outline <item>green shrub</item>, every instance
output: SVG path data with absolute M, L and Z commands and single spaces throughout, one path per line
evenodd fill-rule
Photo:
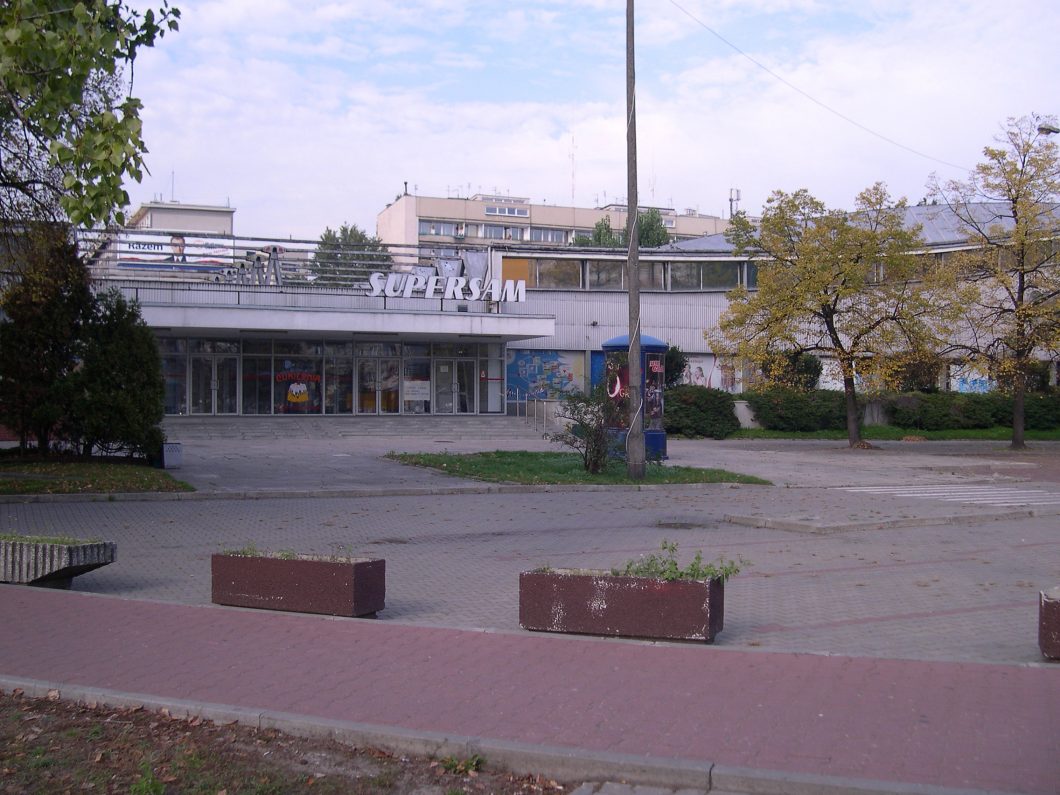
M 1012 416 L 1012 402 L 1010 397 L 999 394 L 971 394 L 948 392 L 930 393 L 910 393 L 891 397 L 885 401 L 891 424 L 898 427 L 933 431 L 983 428 L 1011 424 Z
M 1044 392 L 1027 394 L 1025 398 L 1025 427 L 1034 430 L 1047 430 L 1060 428 L 1060 389 L 1054 388 Z
M 664 426 L 667 433 L 691 438 L 708 437 L 722 440 L 740 428 L 736 415 L 733 396 L 725 391 L 696 385 L 681 385 L 668 390 L 665 397 Z
M 772 388 L 744 393 L 743 398 L 747 400 L 757 421 L 763 428 L 786 432 L 828 430 L 841 430 L 846 428 L 846 406 L 844 393 L 836 390 L 818 390 L 804 392 L 781 388 Z

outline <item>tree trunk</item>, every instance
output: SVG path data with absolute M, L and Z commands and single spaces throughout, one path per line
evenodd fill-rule
M 1026 379 L 1024 373 L 1018 373 L 1015 382 L 1015 387 L 1013 395 L 1013 417 L 1011 449 L 1025 449 L 1025 405 Z
M 844 375 L 843 381 L 844 387 L 846 410 L 846 417 L 849 446 L 852 448 L 858 445 L 861 441 L 854 379 L 852 375 Z

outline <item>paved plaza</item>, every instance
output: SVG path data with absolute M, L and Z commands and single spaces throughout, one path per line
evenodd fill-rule
M 927 791 L 931 788 L 1053 793 L 1060 778 L 1060 665 L 1046 664 L 1037 647 L 1037 592 L 1060 582 L 1060 445 L 1043 443 L 1017 455 L 998 443 L 882 443 L 876 451 L 849 451 L 840 443 L 670 441 L 670 463 L 725 468 L 769 478 L 774 486 L 715 485 L 595 489 L 515 487 L 459 480 L 383 459 L 388 450 L 549 449 L 549 443 L 531 434 L 482 441 L 453 433 L 399 437 L 264 438 L 237 429 L 223 437 L 184 439 L 181 477 L 199 489 L 191 498 L 63 499 L 0 504 L 0 531 L 101 537 L 118 542 L 118 563 L 78 578 L 70 595 L 0 585 L 0 616 L 21 640 L 0 652 L 0 675 L 17 679 L 292 715 L 491 741 L 526 748 L 649 757 L 675 770 L 714 765 L 713 789 L 787 791 L 797 782 L 855 783 L 865 791 Z M 713 647 L 551 637 L 518 630 L 518 572 L 543 565 L 606 568 L 655 549 L 663 538 L 678 542 L 682 556 L 742 558 L 750 564 L 726 586 L 725 628 Z M 379 556 L 387 560 L 387 606 L 376 621 L 332 620 L 210 606 L 209 554 L 251 544 L 263 549 Z M 289 662 L 292 693 L 315 692 L 277 703 L 268 687 L 251 679 L 231 693 L 218 684 L 257 660 L 269 670 Z M 82 655 L 55 662 L 55 640 L 43 636 L 80 616 L 107 628 L 103 635 L 70 640 Z M 166 687 L 146 672 L 110 677 L 106 670 L 132 670 L 119 649 L 141 635 L 157 646 L 140 651 L 179 686 Z M 331 654 L 343 656 L 341 695 L 317 666 Z M 288 650 L 296 638 L 323 632 L 340 648 Z M 389 665 L 381 647 L 406 660 L 359 698 L 350 696 Z M 397 682 L 433 676 L 439 688 L 414 696 Z M 563 720 L 550 720 L 543 707 L 566 692 Z M 664 701 L 670 729 L 661 730 L 649 694 Z M 211 639 L 204 648 L 169 647 L 205 632 Z M 754 773 L 722 785 L 724 770 Z M 725 709 L 724 731 L 707 713 Z M 252 638 L 268 638 L 263 650 L 248 647 Z M 24 617 L 39 613 L 43 626 L 29 626 Z M 872 716 L 897 698 L 904 706 Z M 667 686 L 646 685 L 654 670 Z

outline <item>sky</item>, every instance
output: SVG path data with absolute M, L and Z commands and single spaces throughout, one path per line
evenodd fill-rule
M 595 206 L 626 201 L 625 4 L 622 0 L 329 0 L 172 0 L 181 12 L 180 28 L 137 57 L 132 94 L 142 99 L 147 169 L 141 184 L 128 183 L 132 207 L 154 200 L 234 206 L 236 234 L 316 239 L 324 229 L 351 222 L 374 234 L 377 214 L 408 186 L 410 194 L 441 197 L 499 193 L 557 205 Z M 635 17 L 639 204 L 729 217 L 731 189 L 740 190 L 739 208 L 756 215 L 772 191 L 805 189 L 833 208 L 852 208 L 857 193 L 878 181 L 913 204 L 923 198 L 933 172 L 941 180 L 965 178 L 1010 117 L 1060 114 L 1060 2 L 1044 0 L 637 0 Z

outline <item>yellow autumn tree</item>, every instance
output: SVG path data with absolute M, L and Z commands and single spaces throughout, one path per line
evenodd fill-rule
M 776 358 L 796 352 L 818 353 L 837 362 L 844 386 L 848 440 L 851 447 L 865 446 L 861 441 L 857 402 L 858 380 L 883 377 L 909 354 L 928 347 L 935 306 L 923 281 L 922 260 L 915 251 L 922 246 L 918 228 L 905 226 L 905 200 L 894 202 L 882 182 L 859 193 L 854 211 L 829 209 L 805 190 L 772 193 L 757 225 L 737 214 L 727 235 L 740 255 L 750 255 L 758 265 L 757 289 L 739 288 L 729 293 L 730 305 L 720 319 L 718 331 L 707 335 L 716 351 L 736 357 L 767 371 Z
M 995 146 L 984 147 L 984 161 L 977 165 L 967 180 L 941 183 L 932 178 L 934 193 L 952 210 L 967 237 L 969 248 L 946 257 L 945 262 L 960 285 L 955 306 L 959 311 L 959 320 L 950 326 L 949 348 L 989 375 L 1013 396 L 1012 448 L 1024 448 L 1024 402 L 1029 376 L 1040 359 L 1055 356 L 1060 348 L 1060 210 L 1060 166 L 1056 143 L 1049 138 L 1056 131 L 1055 120 L 1032 115 L 1008 121 Z

